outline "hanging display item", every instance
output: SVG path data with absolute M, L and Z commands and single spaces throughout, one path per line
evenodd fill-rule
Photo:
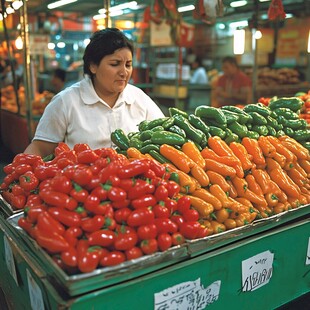
M 223 16 L 223 13 L 224 5 L 222 0 L 197 0 L 196 2 L 195 9 L 193 12 L 193 16 L 195 19 L 199 19 L 208 24 L 214 24 L 217 16 Z
M 268 16 L 269 20 L 281 20 L 285 19 L 286 15 L 283 5 L 282 0 L 272 0 L 272 1 L 268 10 Z

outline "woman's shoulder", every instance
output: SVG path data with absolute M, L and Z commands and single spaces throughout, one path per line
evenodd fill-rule
M 64 103 L 68 104 L 71 103 L 76 102 L 77 98 L 81 97 L 80 96 L 80 82 L 77 82 L 65 88 L 56 94 L 55 94 L 50 103 L 51 103 L 54 105 L 60 105 Z
M 135 101 L 148 100 L 146 101 L 150 100 L 150 97 L 140 88 L 132 84 L 127 84 L 127 85 L 124 91 L 124 94 L 127 99 L 130 98 L 134 99 Z

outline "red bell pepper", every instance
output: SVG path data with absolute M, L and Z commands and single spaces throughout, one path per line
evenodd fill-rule
M 153 254 L 154 253 L 158 251 L 158 243 L 156 239 L 148 239 L 146 240 L 142 240 L 140 244 L 140 247 L 143 253 L 147 255 Z
M 125 251 L 130 249 L 135 246 L 138 241 L 138 237 L 136 232 L 134 230 L 127 232 L 128 231 L 118 233 L 114 242 L 114 247 L 116 250 Z
M 90 234 L 88 239 L 89 245 L 96 245 L 106 247 L 112 246 L 116 238 L 116 236 L 114 232 L 109 230 L 101 229 Z
M 39 191 L 39 195 L 42 200 L 47 204 L 51 206 L 60 207 L 67 207 L 65 206 L 69 203 L 70 199 L 69 195 L 59 192 L 47 189 L 44 189 Z
M 119 168 L 117 175 L 118 173 L 118 175 L 121 179 L 134 177 L 140 175 L 144 173 L 150 168 L 150 164 L 149 161 L 145 160 L 135 160 Z
M 134 209 L 144 208 L 147 207 L 151 207 L 155 205 L 157 201 L 156 200 L 154 196 L 155 195 L 149 194 L 145 194 L 147 195 L 142 196 L 131 201 L 131 204 Z
M 104 215 L 106 214 L 108 206 L 111 205 L 109 202 L 103 203 L 102 204 L 99 198 L 99 197 L 93 194 L 89 194 L 84 203 L 84 206 L 86 210 L 95 214 Z
M 142 207 L 140 208 L 135 210 L 128 216 L 127 220 L 127 224 L 132 227 L 136 227 L 153 223 L 153 222 L 155 218 L 153 211 L 146 207 Z
M 127 207 L 125 207 L 115 211 L 114 214 L 114 218 L 118 224 L 123 224 L 127 223 L 127 220 L 132 211 L 132 210 Z
M 45 249 L 50 253 L 60 253 L 69 249 L 69 244 L 62 235 L 59 234 L 54 232 L 45 230 L 38 228 L 38 230 L 36 234 L 36 240 L 39 245 Z
M 27 198 L 26 205 L 30 207 L 33 206 L 41 205 L 43 202 L 44 201 L 40 198 L 39 194 L 30 194 Z
M 112 266 L 117 265 L 125 261 L 126 259 L 126 258 L 125 254 L 121 251 L 112 251 L 103 256 L 103 257 L 100 261 L 100 265 L 103 266 Z
M 24 215 L 27 219 L 30 222 L 35 224 L 37 221 L 38 215 L 47 210 L 47 206 L 42 204 L 41 205 L 31 206 L 27 206 L 24 210 Z
M 62 235 L 64 234 L 65 230 L 64 226 L 58 221 L 53 218 L 47 211 L 43 211 L 45 212 L 40 213 L 37 218 L 37 226 L 41 232 L 44 231 L 46 231 L 52 233 L 56 233 Z
M 32 171 L 32 166 L 28 164 L 21 164 L 17 166 L 16 165 L 15 172 L 17 175 L 21 175 L 27 172 L 28 171 Z
M 75 170 L 72 177 L 72 180 L 78 184 L 82 186 L 86 185 L 90 183 L 93 176 L 92 172 L 90 168 L 86 166 L 78 166 Z
M 128 198 L 131 199 L 135 199 L 145 195 L 154 193 L 155 189 L 155 185 L 151 184 L 145 180 L 141 179 L 136 179 L 138 180 L 135 180 L 134 186 L 128 190 Z
M 28 171 L 23 174 L 19 176 L 19 182 L 21 187 L 26 191 L 31 191 L 35 190 L 38 186 L 39 185 L 39 181 L 32 171 Z
M 178 231 L 178 225 L 170 219 L 168 218 L 157 218 L 154 220 L 154 224 L 156 225 L 158 233 L 168 233 L 172 234 Z
M 18 220 L 18 226 L 22 228 L 24 230 L 33 238 L 35 238 L 35 234 L 34 227 L 33 222 L 32 224 L 29 220 L 24 217 L 20 217 Z
M 76 212 L 67 210 L 63 208 L 59 207 L 49 207 L 48 210 L 49 214 L 56 220 L 68 227 L 74 227 L 72 226 L 79 227 L 81 224 L 81 216 Z
M 172 238 L 170 234 L 166 233 L 160 233 L 157 237 L 158 246 L 160 251 L 165 251 L 169 249 L 172 245 Z
M 52 165 L 48 165 L 42 164 L 43 165 L 39 165 L 34 169 L 34 173 L 37 178 L 41 181 L 47 179 L 52 178 L 59 172 L 59 168 L 56 166 Z
M 112 186 L 108 191 L 108 199 L 112 201 L 112 202 L 117 201 L 115 202 L 122 201 L 123 201 L 127 199 L 127 192 L 121 188 L 120 187 L 116 187 Z
M 67 266 L 73 267 L 77 267 L 78 265 L 78 257 L 77 250 L 75 247 L 71 246 L 65 251 L 61 252 L 60 257 L 63 263 Z
M 81 225 L 81 227 L 84 231 L 89 232 L 93 232 L 102 229 L 104 225 L 105 221 L 105 219 L 103 215 L 95 215 L 95 216 L 83 219 Z
M 75 247 L 78 241 L 78 238 L 82 236 L 83 232 L 83 231 L 80 227 L 76 227 L 72 226 L 72 227 L 67 228 L 64 234 L 64 238 L 66 239 L 70 246 Z
M 73 188 L 70 192 L 70 196 L 76 200 L 78 202 L 84 203 L 86 199 L 89 194 L 87 190 L 83 189 L 82 187 L 75 183 L 73 183 Z
M 77 161 L 78 163 L 87 164 L 91 164 L 95 162 L 99 157 L 93 150 L 89 149 L 85 149 L 85 150 L 78 152 L 77 153 Z
M 71 181 L 67 176 L 63 175 L 56 175 L 51 181 L 51 189 L 55 191 L 67 194 L 69 194 L 73 187 Z

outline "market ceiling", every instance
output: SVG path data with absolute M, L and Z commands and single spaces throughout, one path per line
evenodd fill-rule
M 48 10 L 47 5 L 56 1 L 52 0 L 27 0 L 27 9 L 29 14 L 36 14 L 41 13 L 53 15 L 57 10 L 68 13 L 71 12 L 76 13 L 81 17 L 91 16 L 98 14 L 98 10 L 103 8 L 108 1 L 92 0 L 78 0 L 72 3 L 65 5 L 53 10 Z M 231 18 L 238 15 L 246 15 L 250 18 L 257 8 L 259 13 L 266 13 L 270 4 L 270 1 L 266 0 L 262 2 L 264 0 L 247 0 L 247 5 L 231 9 L 230 4 L 234 0 L 223 0 L 224 10 L 222 18 Z M 310 16 L 310 0 L 282 0 L 285 12 L 293 14 L 298 17 L 305 16 Z M 142 6 L 140 11 L 143 11 L 146 6 L 152 6 L 155 0 L 137 0 L 138 4 Z M 176 0 L 178 7 L 196 3 L 198 1 L 188 0 Z M 191 20 L 193 15 L 192 11 L 182 13 L 183 17 L 189 21 Z M 113 6 L 129 2 L 127 1 L 119 0 L 114 1 L 110 1 L 110 6 Z M 129 14 L 118 18 L 120 19 L 133 17 L 135 14 Z M 213 0 L 208 1 L 213 2 Z

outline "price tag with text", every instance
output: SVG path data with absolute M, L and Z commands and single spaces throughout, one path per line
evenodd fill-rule
M 8 239 L 5 235 L 4 238 L 4 243 L 5 259 L 7 267 L 10 273 L 14 279 L 17 285 L 18 285 L 18 283 L 16 269 L 13 252 Z
M 269 283 L 270 279 L 271 279 L 273 270 L 273 266 L 274 254 L 269 251 L 265 251 L 250 258 L 242 261 L 242 291 L 246 292 L 247 291 L 253 291 Z
M 306 257 L 306 265 L 310 265 L 310 238 L 309 236 L 308 245 Z
M 28 269 L 27 270 L 26 269 L 27 273 L 28 286 L 29 294 L 31 305 L 33 310 L 44 310 L 44 304 L 41 290 L 40 288 L 32 276 Z
M 181 283 L 155 294 L 155 301 L 154 310 L 200 310 L 205 309 L 209 305 L 218 300 L 219 297 L 221 281 L 215 281 L 205 289 L 200 283 L 200 279 L 193 281 L 189 281 Z

